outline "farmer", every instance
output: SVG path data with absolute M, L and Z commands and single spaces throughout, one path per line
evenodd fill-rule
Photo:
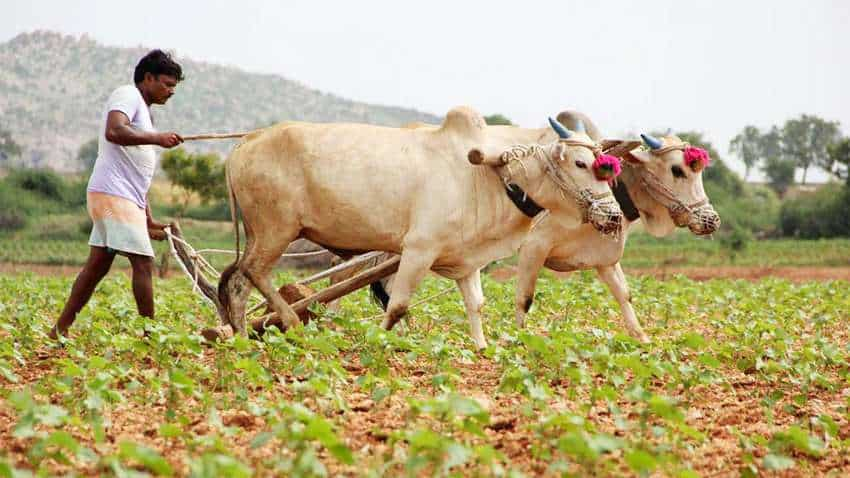
M 152 275 L 154 254 L 150 239 L 162 240 L 165 236 L 164 229 L 167 225 L 154 221 L 147 199 L 147 195 L 155 169 L 156 151 L 153 146 L 172 148 L 184 142 L 181 136 L 174 132 L 160 133 L 154 129 L 149 107 L 153 104 L 164 105 L 173 94 L 176 86 L 183 78 L 181 66 L 172 59 L 170 55 L 160 50 L 152 50 L 140 60 L 134 71 L 134 83 L 119 87 L 109 96 L 104 113 L 105 127 L 100 131 L 97 159 L 87 187 L 87 206 L 93 225 L 89 241 L 90 253 L 86 263 L 75 281 L 69 298 L 57 322 L 48 334 L 54 340 L 60 335 L 66 336 L 78 313 L 87 303 L 96 287 L 110 269 L 116 254 L 126 255 L 132 267 L 132 288 L 139 314 L 150 319 L 154 318 L 154 309 Z

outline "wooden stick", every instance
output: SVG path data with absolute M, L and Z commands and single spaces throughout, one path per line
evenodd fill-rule
M 200 140 L 217 139 L 240 138 L 246 136 L 252 132 L 239 132 L 237 133 L 210 133 L 206 134 L 186 135 L 181 136 L 184 141 Z
M 622 157 L 627 153 L 639 146 L 642 142 L 634 140 L 619 140 L 607 139 L 602 141 L 602 147 L 605 153 L 618 157 Z
M 343 281 L 322 290 L 311 296 L 291 304 L 292 308 L 298 315 L 315 302 L 325 303 L 348 294 L 376 281 L 395 273 L 398 269 L 401 257 L 397 255 L 381 264 L 365 270 Z M 251 321 L 251 326 L 257 333 L 261 334 L 265 328 L 272 325 L 283 328 L 282 319 L 272 313 Z
M 324 271 L 322 271 L 309 277 L 297 281 L 296 284 L 307 285 L 325 278 L 337 272 L 355 267 L 361 264 L 369 261 L 382 254 L 382 251 L 372 251 L 353 258 L 343 263 Z M 267 301 L 263 300 L 248 311 L 245 315 L 250 315 L 266 305 Z M 322 250 L 322 252 L 330 253 L 330 251 Z
M 315 274 L 309 277 L 296 281 L 300 284 L 307 285 L 325 278 L 337 272 L 349 269 L 368 261 L 384 253 L 380 251 L 372 251 L 353 258 L 343 263 L 321 272 Z

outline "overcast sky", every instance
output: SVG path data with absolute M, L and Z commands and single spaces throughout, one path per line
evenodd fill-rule
M 441 115 L 457 104 L 471 105 L 484 114 L 500 112 L 523 126 L 542 126 L 546 117 L 568 107 L 587 112 L 608 135 L 647 130 L 692 129 L 702 131 L 725 154 L 730 139 L 748 123 L 764 128 L 805 112 L 841 122 L 844 133 L 850 133 L 850 1 L 663 1 L 442 1 L 201 1 L 78 1 L 0 0 L 0 42 L 23 32 L 41 29 L 87 35 L 106 45 L 159 47 L 196 59 L 232 65 L 254 72 L 276 73 L 318 89 L 360 101 L 410 107 Z

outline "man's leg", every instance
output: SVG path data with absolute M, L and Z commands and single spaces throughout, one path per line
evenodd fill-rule
M 132 267 L 132 287 L 134 296 L 137 306 L 139 315 L 152 319 L 154 318 L 154 306 L 152 276 L 155 258 L 141 255 L 129 254 L 127 255 Z
M 60 335 L 67 335 L 67 331 L 73 323 L 80 310 L 86 305 L 97 285 L 109 271 L 115 256 L 114 251 L 110 251 L 104 247 L 90 246 L 90 254 L 86 263 L 73 284 L 70 296 L 56 324 L 49 333 L 50 338 L 56 339 Z

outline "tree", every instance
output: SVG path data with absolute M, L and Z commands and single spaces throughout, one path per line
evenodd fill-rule
M 839 178 L 844 178 L 850 189 L 850 138 L 845 138 L 828 146 L 827 150 L 831 163 L 829 172 Z
M 793 159 L 798 167 L 803 170 L 802 184 L 806 184 L 807 171 L 812 166 L 828 169 L 831 163 L 826 149 L 828 145 L 836 141 L 839 136 L 839 124 L 835 122 L 829 122 L 815 116 L 803 114 L 800 118 L 786 121 L 782 131 L 783 154 L 788 158 Z
M 22 150 L 20 146 L 12 139 L 10 132 L 6 130 L 0 129 L 0 156 L 4 156 L 8 158 L 20 156 Z
M 781 197 L 794 182 L 794 176 L 797 165 L 793 159 L 781 156 L 765 157 L 762 169 L 764 173 L 768 178 L 770 187 Z
M 183 191 L 183 196 L 177 216 L 182 216 L 188 207 L 193 195 L 197 195 L 203 204 L 215 199 L 224 199 L 226 195 L 226 187 L 224 166 L 217 153 L 199 154 L 189 154 L 181 147 L 164 152 L 162 156 L 161 167 L 172 184 L 179 186 Z
M 760 143 L 759 150 L 762 158 L 779 158 L 782 154 L 782 131 L 775 125 L 771 127 L 770 131 L 760 136 Z
M 98 138 L 93 138 L 80 146 L 77 155 L 77 161 L 84 166 L 85 171 L 91 171 L 93 168 L 98 155 Z
M 782 132 L 775 124 L 767 133 L 761 135 L 759 142 L 759 150 L 763 161 L 762 170 L 768 178 L 768 185 L 780 196 L 784 195 L 788 188 L 794 181 L 794 175 L 796 168 L 796 161 L 783 155 Z
M 506 117 L 498 113 L 483 117 L 488 125 L 513 125 L 512 121 Z
M 745 181 L 748 177 L 751 169 L 758 164 L 759 160 L 763 157 L 761 153 L 761 133 L 757 127 L 748 125 L 736 136 L 731 140 L 729 146 L 731 151 L 739 156 L 745 166 Z

